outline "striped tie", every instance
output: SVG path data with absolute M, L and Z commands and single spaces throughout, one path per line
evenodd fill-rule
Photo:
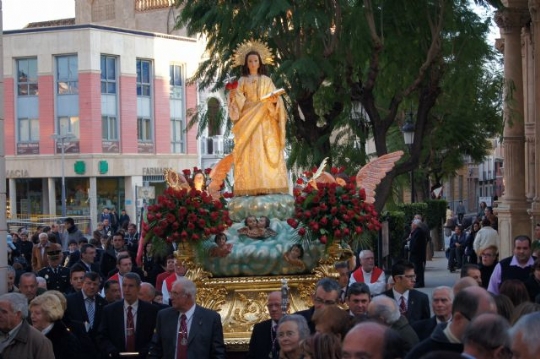
M 94 321 L 95 313 L 94 298 L 87 297 L 86 300 L 86 306 L 89 323 L 92 329 Z

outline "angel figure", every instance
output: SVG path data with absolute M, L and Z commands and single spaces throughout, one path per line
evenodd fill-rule
M 257 218 L 254 216 L 248 216 L 244 221 L 245 227 L 241 228 L 238 230 L 238 234 L 247 236 L 254 239 L 257 239 L 262 237 L 265 231 L 261 228 L 259 227 Z
M 227 237 L 224 233 L 220 233 L 215 236 L 214 242 L 215 240 L 216 245 L 210 249 L 210 253 L 209 253 L 211 257 L 218 257 L 223 258 L 229 255 L 232 251 L 233 244 L 229 243 L 227 243 L 228 238 Z
M 302 260 L 304 254 L 304 250 L 301 244 L 293 244 L 288 251 L 283 254 L 283 257 L 288 264 L 298 270 L 303 270 L 305 269 L 305 265 L 303 261 Z
M 266 216 L 260 216 L 258 220 L 258 226 L 261 230 L 261 238 L 265 239 L 277 235 L 277 232 L 276 232 L 270 228 L 270 219 Z
M 228 86 L 229 92 L 228 101 L 229 115 L 233 123 L 233 131 L 235 144 L 233 152 L 218 163 L 210 175 L 212 181 L 209 186 L 211 194 L 220 187 L 230 168 L 234 164 L 234 196 L 282 193 L 289 193 L 287 174 L 284 156 L 286 116 L 284 102 L 280 96 L 274 95 L 265 98 L 268 94 L 273 93 L 276 89 L 272 81 L 266 74 L 265 65 L 273 63 L 273 57 L 266 45 L 258 41 L 251 40 L 242 44 L 236 49 L 234 57 L 234 66 L 242 66 L 242 74 L 236 86 Z

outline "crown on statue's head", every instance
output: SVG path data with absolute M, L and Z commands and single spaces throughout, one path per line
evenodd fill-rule
M 274 56 L 266 43 L 256 40 L 250 39 L 252 40 L 247 40 L 239 45 L 234 52 L 233 59 L 234 66 L 243 66 L 245 63 L 245 58 L 248 53 L 253 51 L 257 52 L 260 56 L 263 64 L 268 65 L 272 65 L 274 62 Z

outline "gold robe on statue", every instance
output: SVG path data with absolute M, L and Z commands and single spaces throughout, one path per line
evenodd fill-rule
M 233 97 L 229 99 L 229 115 L 233 123 L 233 130 L 235 145 L 233 153 L 234 171 L 234 195 L 254 195 L 280 193 L 288 193 L 288 187 L 287 172 L 284 158 L 285 134 L 286 115 L 283 101 L 280 96 L 276 104 L 269 101 L 260 101 L 261 97 L 275 90 L 275 86 L 269 77 L 262 75 L 260 76 L 248 77 L 242 76 L 239 81 L 238 87 Z

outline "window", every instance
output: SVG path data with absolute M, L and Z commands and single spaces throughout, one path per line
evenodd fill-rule
M 148 118 L 138 117 L 137 122 L 137 137 L 139 141 L 146 142 L 151 141 L 152 139 L 151 123 L 151 119 Z
M 170 67 L 170 97 L 173 98 L 182 99 L 183 93 L 183 79 L 182 72 L 183 74 L 182 66 L 171 64 Z
M 113 56 L 101 55 L 101 94 L 117 94 L 117 85 L 116 70 L 117 58 Z
M 184 121 L 181 119 L 176 119 L 172 118 L 171 121 L 171 153 L 185 153 L 184 144 L 185 140 L 184 139 Z
M 102 139 L 105 140 L 117 140 L 118 138 L 117 122 L 117 118 L 113 116 L 102 116 Z
M 56 59 L 57 71 L 56 75 L 57 87 L 57 92 L 59 95 L 72 94 L 78 94 L 78 59 L 76 55 L 72 55 L 68 56 L 58 56 Z
M 63 117 L 58 117 L 58 131 L 57 133 L 62 135 L 70 133 L 74 135 L 75 135 L 77 139 L 79 136 L 79 117 L 75 116 L 61 116 Z
M 143 60 L 137 59 L 136 68 L 137 66 L 137 96 L 151 97 L 151 84 L 150 80 L 151 74 L 151 62 L 147 60 Z
M 39 142 L 39 123 L 38 119 L 20 118 L 18 121 L 18 142 Z
M 17 60 L 17 72 L 18 76 L 17 78 L 18 96 L 33 96 L 38 95 L 37 70 L 37 58 L 29 58 L 25 59 L 21 59 Z

